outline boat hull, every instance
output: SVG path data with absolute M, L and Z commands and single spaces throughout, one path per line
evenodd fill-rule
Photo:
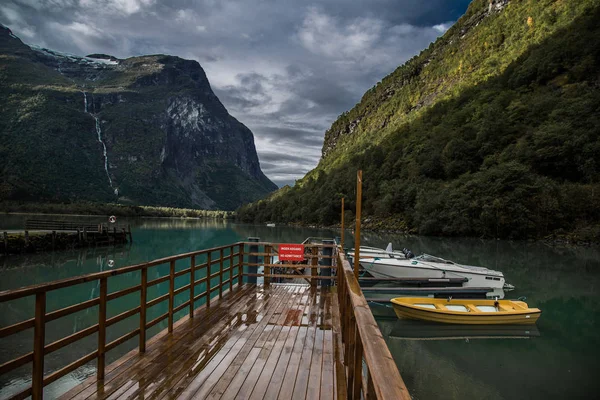
M 463 284 L 463 287 L 487 287 L 493 289 L 503 289 L 505 281 L 504 277 L 490 274 L 477 273 L 466 270 L 454 271 L 450 265 L 444 270 L 419 264 L 395 265 L 385 264 L 382 259 L 374 262 L 370 260 L 361 260 L 361 266 L 374 277 L 379 278 L 409 278 L 413 277 L 424 278 L 432 278 L 436 279 L 466 277 L 469 280 Z
M 402 319 L 403 318 L 448 324 L 473 325 L 512 325 L 535 324 L 542 312 L 538 309 L 530 309 L 525 306 L 522 310 L 495 312 L 462 312 L 434 309 L 428 309 L 409 304 L 404 303 L 398 299 L 392 299 L 392 305 L 397 316 Z M 466 303 L 464 302 L 452 301 L 448 303 L 461 305 Z M 488 304 L 480 301 L 476 304 Z

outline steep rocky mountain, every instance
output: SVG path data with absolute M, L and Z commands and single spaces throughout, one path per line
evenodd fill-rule
M 26 45 L 6 27 L 0 27 L 0 199 L 48 201 L 116 201 L 133 204 L 186 207 L 210 209 L 233 209 L 244 203 L 263 197 L 277 188 L 261 171 L 251 131 L 230 115 L 213 92 L 202 68 L 197 62 L 166 55 L 153 55 L 120 59 L 104 54 L 93 54 L 82 57 Z
M 239 209 L 239 215 L 245 220 L 338 224 L 340 197 L 345 196 L 349 219 L 353 217 L 356 169 L 363 169 L 363 213 L 369 227 L 406 231 L 424 234 L 524 238 L 576 232 L 579 238 L 600 239 L 600 118 L 600 0 L 473 0 L 465 14 L 438 40 L 367 91 L 354 108 L 342 114 L 326 133 L 320 164 L 293 187 L 282 188 L 267 199 Z

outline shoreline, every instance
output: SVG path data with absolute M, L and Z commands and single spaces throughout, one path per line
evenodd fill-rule
M 569 234 L 555 235 L 551 237 L 537 238 L 511 239 L 505 238 L 482 237 L 470 236 L 441 236 L 423 235 L 407 230 L 381 229 L 363 224 L 361 227 L 361 232 L 380 234 L 399 235 L 422 236 L 436 238 L 463 239 L 498 240 L 502 240 L 514 242 L 518 241 L 536 243 L 542 243 L 554 247 L 600 247 L 600 241 L 578 240 L 569 239 Z M 300 227 L 322 229 L 327 229 L 340 231 L 342 225 L 332 225 L 328 226 L 316 224 L 288 223 L 277 223 L 280 225 L 291 227 Z M 346 231 L 354 231 L 354 222 L 351 226 L 343 228 Z

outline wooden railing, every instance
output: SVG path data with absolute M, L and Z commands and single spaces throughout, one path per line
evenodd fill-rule
M 0 303 L 35 295 L 35 306 L 34 317 L 5 327 L 0 328 L 0 340 L 28 329 L 34 328 L 33 350 L 0 365 L 0 375 L 7 373 L 32 361 L 32 383 L 30 387 L 14 395 L 11 399 L 22 399 L 30 396 L 34 399 L 42 399 L 44 387 L 93 360 L 97 360 L 97 379 L 104 379 L 106 352 L 139 335 L 139 352 L 146 352 L 147 330 L 168 318 L 168 332 L 173 331 L 174 315 L 189 306 L 189 318 L 194 316 L 194 303 L 204 298 L 206 307 L 210 307 L 211 297 L 222 297 L 224 293 L 231 290 L 242 283 L 243 243 L 236 243 L 230 245 L 203 250 L 160 259 L 145 263 L 17 289 L 0 292 Z M 45 330 L 48 323 L 94 306 L 98 306 L 98 323 L 47 344 Z M 98 335 L 98 345 L 96 350 L 45 376 L 44 375 L 44 358 L 49 354 L 95 333 Z M 87 282 L 99 282 L 99 296 L 61 309 L 48 312 L 46 308 L 47 293 L 58 289 L 72 287 Z M 112 317 L 107 317 L 107 304 L 111 301 L 136 292 L 140 293 L 140 305 Z M 138 327 L 110 342 L 106 342 L 107 327 L 137 314 L 140 318 Z M 140 284 L 110 293 L 107 288 L 111 277 L 140 270 Z M 168 299 L 168 311 L 154 319 L 147 321 L 147 310 L 152 307 Z M 169 264 L 169 274 L 148 281 L 148 268 L 162 264 Z M 151 300 L 147 300 L 148 288 L 169 281 L 169 291 Z M 189 290 L 189 299 L 175 307 L 175 296 Z M 175 278 L 188 275 L 190 283 L 175 289 Z M 176 261 L 189 259 L 189 267 L 176 272 Z M 196 287 L 204 283 L 205 291 L 195 295 Z M 196 260 L 204 255 L 207 261 L 198 265 Z M 196 280 L 197 272 L 200 276 L 204 270 L 204 276 Z M 219 283 L 214 285 L 210 281 L 218 279 Z M 215 263 L 219 265 L 216 271 Z M 228 260 L 228 267 L 224 266 Z
M 337 283 L 339 311 L 347 387 L 347 398 L 355 399 L 407 400 L 411 398 L 365 298 L 353 270 L 342 251 L 337 251 L 337 264 L 338 268 Z

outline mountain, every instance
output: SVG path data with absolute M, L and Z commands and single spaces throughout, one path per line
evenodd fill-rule
M 153 55 L 119 59 L 110 55 L 96 54 L 82 57 L 26 45 L 3 25 L 0 29 L 0 173 L 0 199 L 61 202 L 82 200 L 133 204 L 231 210 L 246 202 L 258 199 L 277 188 L 261 171 L 251 131 L 230 115 L 213 92 L 202 68 L 197 62 L 166 55 Z
M 353 217 L 357 168 L 363 170 L 363 214 L 368 227 L 435 235 L 516 238 L 538 238 L 553 234 L 575 233 L 578 238 L 600 238 L 600 46 L 600 2 L 596 0 L 474 0 L 464 15 L 437 41 L 371 88 L 354 108 L 342 114 L 326 133 L 320 164 L 293 187 L 285 187 L 264 200 L 241 208 L 237 214 L 246 221 L 296 222 L 327 225 L 339 223 L 340 198 L 345 197 L 350 221 Z

